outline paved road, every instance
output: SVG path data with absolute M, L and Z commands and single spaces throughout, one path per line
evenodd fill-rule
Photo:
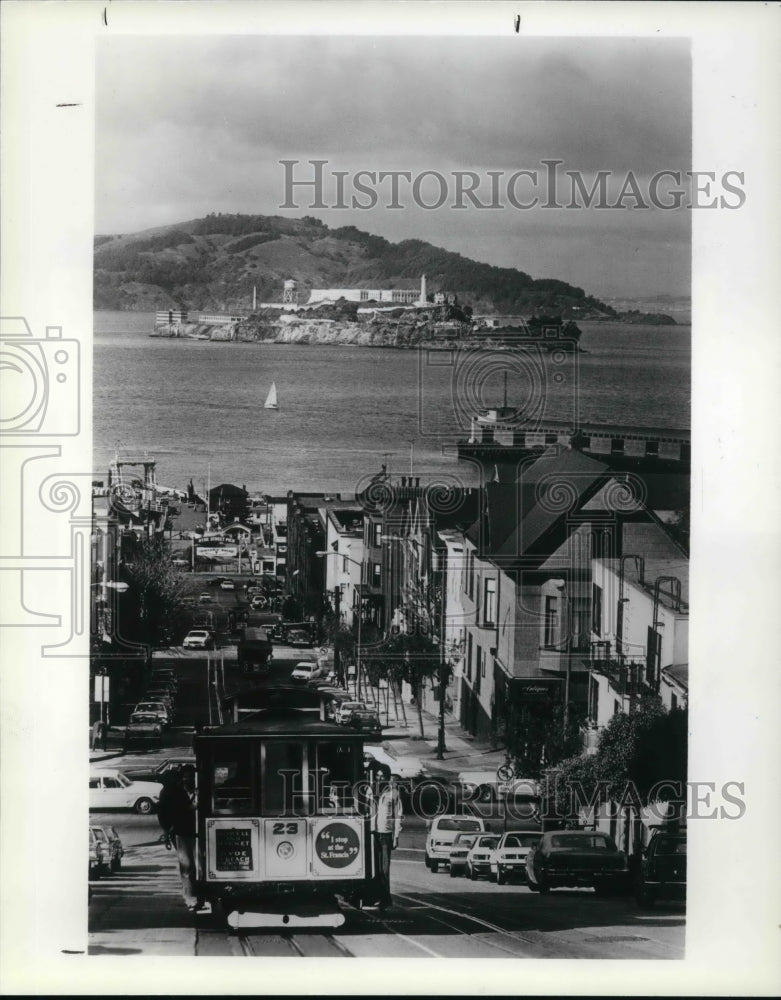
M 111 821 L 117 826 L 127 850 L 120 873 L 91 882 L 89 954 L 98 955 L 328 956 L 389 957 L 600 958 L 678 959 L 683 957 L 685 922 L 681 904 L 660 904 L 652 911 L 640 910 L 631 899 L 599 899 L 589 890 L 559 890 L 542 897 L 520 887 L 450 878 L 446 872 L 434 875 L 424 868 L 419 829 L 404 830 L 392 867 L 393 907 L 381 914 L 373 908 L 357 911 L 345 905 L 346 924 L 335 931 L 286 934 L 251 932 L 232 935 L 206 915 L 193 918 L 185 909 L 180 893 L 175 855 L 158 842 L 159 828 L 155 817 L 92 814 L 92 822 Z
M 112 822 L 120 832 L 126 851 L 122 872 L 91 883 L 93 895 L 90 905 L 90 954 L 99 955 L 309 956 L 557 958 L 683 958 L 686 914 L 680 904 L 658 904 L 654 911 L 641 911 L 631 899 L 599 899 L 589 890 L 559 890 L 542 897 L 522 887 L 451 879 L 446 871 L 434 875 L 424 866 L 425 821 L 409 815 L 392 866 L 393 907 L 382 914 L 373 909 L 358 911 L 345 906 L 346 922 L 338 931 L 277 934 L 256 932 L 231 935 L 207 915 L 193 918 L 182 903 L 175 855 L 159 843 L 160 829 L 155 816 L 91 813 L 91 822 Z M 178 724 L 190 727 L 203 715 L 207 689 L 205 659 L 203 655 L 179 656 Z M 311 658 L 312 651 L 277 647 L 271 667 L 271 679 L 285 680 L 297 660 Z M 225 670 L 232 683 L 252 683 L 228 663 Z M 174 730 L 166 738 L 169 747 L 190 743 Z M 160 759 L 163 753 L 135 754 L 133 763 Z M 106 766 L 121 766 L 121 762 L 105 761 Z M 499 819 L 490 824 L 501 829 Z

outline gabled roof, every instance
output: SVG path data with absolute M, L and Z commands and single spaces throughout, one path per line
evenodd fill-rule
M 524 556 L 535 548 L 553 527 L 583 506 L 587 501 L 611 476 L 606 465 L 576 450 L 553 446 L 536 459 L 520 465 L 518 479 L 514 482 L 489 482 L 486 487 L 486 501 L 482 528 L 486 558 Z M 474 542 L 479 538 L 475 524 L 468 534 Z

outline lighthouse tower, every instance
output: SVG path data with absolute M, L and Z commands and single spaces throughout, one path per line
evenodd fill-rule
M 288 279 L 284 282 L 283 295 L 283 304 L 295 304 L 297 299 L 297 282 L 292 279 Z
M 421 275 L 420 293 L 420 297 L 417 305 L 427 305 L 426 278 L 425 274 Z

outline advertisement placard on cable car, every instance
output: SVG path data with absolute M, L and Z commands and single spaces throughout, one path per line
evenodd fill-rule
M 364 826 L 363 819 L 358 817 L 341 816 L 337 818 L 321 817 L 314 821 L 312 830 L 313 838 L 312 869 L 314 874 L 331 878 L 362 877 L 364 873 Z
M 222 880 L 253 879 L 259 876 L 259 834 L 260 822 L 256 819 L 227 819 L 206 819 L 206 839 L 207 843 L 206 860 L 207 880 Z

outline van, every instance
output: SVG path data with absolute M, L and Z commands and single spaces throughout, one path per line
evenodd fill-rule
M 482 818 L 466 815 L 446 814 L 437 816 L 429 822 L 425 850 L 425 864 L 432 872 L 437 873 L 440 864 L 449 863 L 451 848 L 459 833 L 481 833 L 486 831 L 485 823 Z

